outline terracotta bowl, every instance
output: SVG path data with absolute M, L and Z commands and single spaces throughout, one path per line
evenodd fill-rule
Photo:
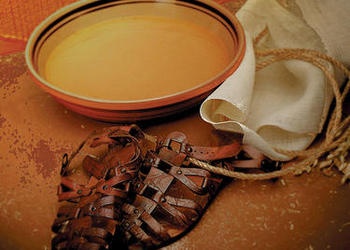
M 92 1 L 78 1 L 59 10 L 41 23 L 33 32 L 28 41 L 25 53 L 28 68 L 36 83 L 66 107 L 76 112 L 95 119 L 114 122 L 132 122 L 162 117 L 180 112 L 197 105 L 237 69 L 245 53 L 245 42 L 244 31 L 235 16 L 222 6 L 213 1 L 165 0 L 160 1 L 144 0 Z

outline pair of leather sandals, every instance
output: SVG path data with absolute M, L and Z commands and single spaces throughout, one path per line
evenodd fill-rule
M 242 161 L 239 156 L 242 152 L 241 145 L 237 142 L 219 147 L 204 147 L 191 145 L 184 134 L 179 132 L 174 132 L 162 139 L 143 133 L 137 125 L 110 127 L 92 135 L 81 145 L 77 151 L 69 157 L 64 155 L 62 164 L 61 177 L 61 183 L 58 190 L 58 196 L 60 204 L 52 229 L 55 235 L 52 241 L 52 249 L 77 249 L 81 250 L 120 249 L 154 249 L 171 243 L 189 231 L 198 221 L 211 201 L 217 194 L 227 179 L 209 172 L 191 163 L 190 158 L 194 158 L 223 168 L 253 167 L 259 168 L 264 158 L 261 154 L 255 154 L 253 159 L 247 157 Z

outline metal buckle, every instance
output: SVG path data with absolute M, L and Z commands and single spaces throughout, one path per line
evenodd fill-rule
M 178 153 L 182 153 L 185 152 L 186 146 L 186 144 L 179 140 L 174 138 L 168 138 L 163 144 L 163 146 L 168 148 L 169 149 Z

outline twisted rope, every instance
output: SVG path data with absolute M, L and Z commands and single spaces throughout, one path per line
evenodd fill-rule
M 317 145 L 311 148 L 300 151 L 289 151 L 281 149 L 274 149 L 277 151 L 286 155 L 291 156 L 294 160 L 289 162 L 288 166 L 280 170 L 268 173 L 243 173 L 216 167 L 204 162 L 191 158 L 190 162 L 195 165 L 214 173 L 234 178 L 248 180 L 265 180 L 292 174 L 296 176 L 305 172 L 310 172 L 313 167 L 319 167 L 320 169 L 327 170 L 334 166 L 344 174 L 341 182 L 344 183 L 350 178 L 350 163 L 348 163 L 350 143 L 350 117 L 343 117 L 343 105 L 350 89 L 350 71 L 339 61 L 329 56 L 318 51 L 308 49 L 288 48 L 277 49 L 255 50 L 256 57 L 261 61 L 256 64 L 256 72 L 276 62 L 284 60 L 300 60 L 312 64 L 320 69 L 324 74 L 333 91 L 335 102 L 335 107 L 330 110 L 331 114 L 323 140 Z M 329 65 L 331 65 L 345 75 L 346 81 L 344 84 L 343 91 L 341 91 L 338 83 L 335 78 L 334 74 L 330 69 Z M 266 27 L 254 40 L 254 44 L 258 44 L 261 40 L 268 32 Z

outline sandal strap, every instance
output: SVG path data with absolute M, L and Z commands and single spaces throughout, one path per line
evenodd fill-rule
M 146 204 L 151 203 L 151 210 L 147 212 L 151 214 L 157 205 L 165 212 L 169 214 L 178 225 L 184 227 L 189 225 L 191 221 L 184 213 L 177 209 L 177 207 L 181 207 L 189 209 L 197 217 L 202 209 L 200 205 L 193 201 L 188 199 L 173 197 L 165 194 L 175 178 L 178 180 L 195 193 L 200 194 L 204 194 L 208 192 L 204 183 L 211 182 L 207 179 L 211 176 L 208 171 L 196 168 L 181 168 L 168 163 L 170 165 L 169 172 L 167 173 L 157 167 L 156 165 L 152 166 L 143 182 L 138 185 L 136 192 L 144 199 L 150 199 Z M 202 185 L 200 187 L 187 176 L 198 176 L 203 178 Z M 161 160 L 156 161 L 151 161 L 157 164 L 166 164 Z
M 148 157 L 151 157 L 153 166 L 150 171 L 154 172 L 149 173 L 144 183 L 157 183 L 156 185 L 164 194 L 169 186 L 165 185 L 166 183 L 170 184 L 172 180 L 169 175 L 175 178 L 181 182 L 194 192 L 198 194 L 204 194 L 207 192 L 208 186 L 214 182 L 218 182 L 218 179 L 204 169 L 188 167 L 180 167 L 184 160 L 182 157 L 182 163 L 180 163 L 173 159 L 177 157 L 178 153 L 167 149 L 163 148 L 159 154 L 159 156 L 153 153 L 149 153 Z M 202 179 L 202 183 L 199 185 L 188 177 L 199 177 Z M 166 157 L 166 160 L 161 159 Z M 164 180 L 169 179 L 168 181 Z M 161 182 L 158 180 L 162 180 Z M 159 171 L 155 170 L 158 169 Z
M 89 155 L 88 155 L 84 157 L 82 165 L 83 165 L 83 169 L 89 174 L 93 176 L 97 179 L 99 179 L 103 178 L 107 170 L 107 165 L 100 162 L 96 159 Z
M 183 133 L 179 132 L 170 133 L 166 139 L 160 143 L 161 148 L 166 148 L 179 154 L 183 154 L 190 157 L 203 161 L 212 161 L 223 160 L 224 164 L 227 169 L 244 168 L 255 168 L 255 169 L 263 167 L 264 163 L 268 162 L 275 166 L 277 169 L 279 166 L 278 162 L 267 159 L 265 155 L 254 147 L 246 144 L 242 145 L 238 141 L 234 141 L 231 143 L 226 145 L 210 147 L 191 145 L 187 142 L 187 138 Z M 239 159 L 239 154 L 243 154 L 246 156 L 242 159 Z
M 116 186 L 122 183 L 129 182 L 131 178 L 131 176 L 127 174 L 122 174 L 124 175 L 117 175 L 107 180 L 101 180 L 96 186 L 96 191 L 105 195 L 110 195 L 122 198 L 126 198 L 127 196 L 127 189 L 129 188 L 122 189 L 113 187 Z
M 52 241 L 53 249 L 78 249 L 77 247 L 85 249 L 84 247 L 98 245 L 100 250 L 103 245 L 107 249 L 108 245 L 106 240 L 114 234 L 115 227 L 116 223 L 112 220 L 107 220 L 107 222 L 105 218 L 103 223 L 107 226 L 102 228 L 98 220 L 90 216 L 85 216 L 83 217 L 77 218 L 66 223 L 64 227 L 60 229 L 60 233 L 55 236 Z
M 177 224 L 178 224 L 183 226 L 190 222 L 187 218 L 184 213 L 172 206 L 174 202 L 174 198 L 170 198 L 170 202 L 168 202 L 167 198 L 162 191 L 156 188 L 153 188 L 152 185 L 146 184 L 140 184 L 138 189 L 136 198 L 132 204 L 133 206 L 141 211 L 145 210 L 146 212 L 150 214 L 158 207 L 159 207 L 170 216 L 173 217 Z M 195 205 L 194 207 L 187 207 L 193 209 L 198 209 Z M 177 205 L 181 206 L 180 204 Z
M 180 181 L 190 189 L 194 192 L 198 194 L 205 194 L 207 190 L 207 183 L 209 182 L 210 176 L 209 172 L 203 169 L 195 168 L 187 168 L 175 167 L 176 166 L 172 167 L 168 174 L 170 174 Z M 189 178 L 189 176 L 201 177 L 202 179 L 202 184 L 198 185 Z
M 113 219 L 115 218 L 115 214 L 113 206 L 115 201 L 113 196 L 107 196 L 99 199 L 93 202 L 86 204 L 85 206 L 80 209 L 80 215 L 78 216 L 86 216 L 103 217 L 109 219 Z M 112 200 L 112 202 L 110 198 L 114 199 Z M 105 207 L 108 206 L 110 207 Z
M 55 220 L 53 224 L 53 227 L 55 227 L 61 224 L 62 222 L 73 219 L 73 218 L 77 218 L 80 212 L 80 208 L 76 206 L 66 205 L 59 207 L 57 214 L 57 218 Z
M 58 189 L 58 196 L 60 201 L 66 201 L 71 202 L 60 207 L 57 213 L 57 217 L 52 225 L 52 229 L 56 234 L 52 241 L 52 249 L 108 249 L 114 235 L 120 222 L 120 210 L 116 209 L 126 197 L 130 187 L 130 183 L 137 173 L 141 159 L 141 152 L 138 140 L 144 136 L 136 126 L 126 126 L 122 127 L 115 127 L 107 130 L 103 133 L 90 138 L 87 145 L 91 147 L 97 147 L 101 145 L 108 145 L 108 152 L 101 160 L 89 155 L 85 156 L 82 162 L 82 167 L 90 177 L 89 181 L 86 185 L 78 184 L 69 178 L 67 168 L 69 161 L 65 154 L 62 164 L 61 184 Z
M 196 214 L 199 215 L 199 214 L 203 209 L 199 204 L 192 200 L 188 199 L 180 198 L 167 195 L 165 198 L 168 203 L 173 206 L 180 207 L 189 208 L 194 211 L 196 211 Z
M 237 168 L 244 169 L 258 169 L 265 172 L 270 172 L 280 170 L 282 163 L 268 158 L 260 151 L 251 145 L 243 144 L 241 150 L 238 155 L 232 158 L 223 159 L 215 164 L 220 167 L 231 171 L 236 171 Z
M 121 138 L 129 138 L 139 140 L 139 139 L 143 139 L 145 136 L 141 129 L 138 126 L 134 125 L 130 125 L 128 126 L 113 126 L 107 129 L 102 133 L 97 136 L 95 136 L 91 144 L 91 147 L 95 147 L 99 146 L 103 144 L 114 144 Z
M 90 188 L 85 186 L 85 185 L 78 184 L 67 177 L 62 177 L 61 179 L 61 183 L 58 187 L 58 191 L 57 192 L 59 201 L 68 200 L 78 198 L 82 196 L 87 196 L 91 194 L 91 190 Z M 68 191 L 63 191 L 66 190 Z
M 125 220 L 122 224 L 127 227 L 127 230 L 130 230 L 130 225 L 132 225 L 133 230 L 129 231 L 133 234 L 137 232 L 136 236 L 141 233 L 143 238 L 153 238 L 145 232 L 141 227 L 143 222 L 147 225 L 148 231 L 152 231 L 152 235 L 156 235 L 158 239 L 166 240 L 170 237 L 165 228 L 151 215 L 153 208 L 148 210 L 144 209 L 139 205 L 137 207 L 131 204 L 124 204 L 122 207 L 122 211 L 128 214 L 132 215 L 131 219 Z M 147 198 L 140 196 L 137 197 L 138 203 L 146 204 L 150 203 L 153 204 L 149 207 L 156 207 L 155 202 Z M 134 221 L 133 223 L 130 221 Z
M 183 153 L 191 157 L 201 160 L 210 161 L 228 158 L 231 158 L 237 155 L 241 150 L 241 145 L 238 141 L 234 141 L 231 143 L 226 145 L 210 147 L 202 146 L 198 146 L 189 144 L 186 137 L 183 133 L 179 132 L 174 132 L 169 134 L 167 138 L 162 142 L 162 146 L 178 152 L 179 153 Z
M 200 160 L 210 161 L 217 160 L 234 157 L 235 156 L 239 153 L 241 149 L 241 145 L 237 142 L 233 142 L 232 144 L 220 146 L 211 147 L 195 146 L 188 146 L 187 152 L 188 151 L 189 156 L 197 159 Z

